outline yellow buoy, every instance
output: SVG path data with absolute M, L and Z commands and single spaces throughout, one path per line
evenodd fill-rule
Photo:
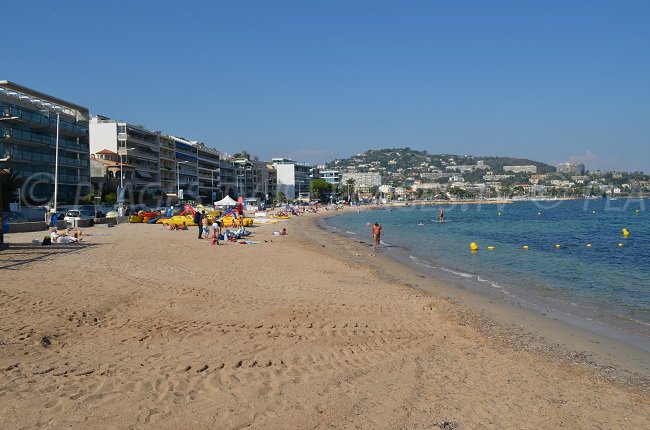
M 478 244 L 476 242 L 472 242 L 471 244 L 470 242 L 470 250 L 475 251 L 479 249 Z
M 559 248 L 562 246 L 559 244 L 555 244 L 555 248 Z
M 623 243 L 619 243 L 618 246 L 618 247 L 622 247 L 625 245 Z
M 623 228 L 622 231 L 624 237 L 630 236 L 628 235 L 630 234 L 629 231 L 625 228 Z
M 638 209 L 636 209 L 637 214 L 640 210 Z
M 523 248 L 524 250 L 528 250 L 529 248 L 529 246 L 528 245 L 524 245 Z
M 493 246 L 488 246 L 487 249 L 489 250 L 493 250 L 496 248 Z
M 592 245 L 593 244 L 590 243 L 586 244 L 586 247 L 592 247 Z

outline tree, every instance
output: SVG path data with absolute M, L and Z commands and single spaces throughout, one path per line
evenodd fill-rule
M 279 190 L 276 194 L 276 201 L 283 204 L 287 202 L 287 198 L 284 192 L 280 191 Z
M 235 154 L 232 156 L 236 159 L 245 159 L 250 160 L 250 155 L 248 151 L 244 150 L 242 150 L 242 151 Z
M 350 201 L 350 196 L 353 192 L 354 194 L 355 186 L 355 181 L 353 178 L 349 178 L 346 182 L 347 196 L 347 200 Z
M 310 182 L 310 187 L 311 193 L 313 198 L 322 202 L 327 201 L 328 197 L 332 190 L 332 186 L 333 185 L 322 179 L 315 179 Z
M 97 197 L 101 197 L 101 193 L 99 190 L 95 190 L 84 196 L 80 198 L 80 203 L 85 204 L 90 204 L 94 202 L 94 198 Z
M 1 201 L 3 202 L 3 206 L 0 210 L 9 210 L 9 204 L 15 200 L 16 190 L 20 188 L 23 184 L 24 180 L 18 176 L 18 173 L 14 171 L 7 174 L 3 173 L 0 168 L 0 191 L 2 195 Z
M 114 192 L 106 194 L 103 197 L 104 202 L 109 203 L 116 203 L 117 201 L 117 197 L 116 193 L 112 193 Z

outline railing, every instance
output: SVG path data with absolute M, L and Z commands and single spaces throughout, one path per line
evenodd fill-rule
M 3 117 L 16 117 L 32 125 L 36 124 L 56 128 L 56 115 L 50 114 L 50 110 L 43 110 L 48 113 L 35 112 L 27 109 L 22 109 L 13 105 L 4 105 L 3 112 Z M 59 117 L 59 131 L 68 132 L 78 135 L 88 135 L 88 128 L 89 127 L 68 121 L 65 117 Z
M 0 137 L 9 138 L 14 138 L 20 140 L 50 145 L 56 145 L 56 137 L 48 134 L 35 133 L 17 128 L 0 127 Z M 72 141 L 63 137 L 59 137 L 59 147 L 80 151 L 88 150 L 88 143 L 77 143 L 76 141 Z

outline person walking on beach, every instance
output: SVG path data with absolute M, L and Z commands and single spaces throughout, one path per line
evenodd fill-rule
M 219 238 L 219 237 L 222 233 L 222 225 L 221 221 L 214 221 L 213 226 L 212 224 L 213 232 L 211 242 L 212 245 L 220 245 Z
M 198 239 L 202 239 L 202 230 L 203 232 L 202 223 L 202 214 L 198 211 L 197 210 L 194 214 L 193 221 L 198 227 Z
M 202 231 L 204 235 L 205 233 L 205 239 L 208 240 L 210 239 L 209 229 L 208 222 L 208 217 L 205 213 L 205 211 L 203 211 L 202 218 Z
M 381 238 L 382 233 L 383 235 L 383 229 L 379 223 L 375 222 L 372 228 L 372 233 L 374 241 L 374 247 L 375 255 L 378 248 L 380 244 Z

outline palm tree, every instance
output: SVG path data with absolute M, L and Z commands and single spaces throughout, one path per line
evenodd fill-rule
M 349 178 L 346 182 L 347 188 L 347 198 L 348 202 L 350 202 L 350 198 L 351 192 L 353 193 L 354 191 L 355 181 L 353 178 Z
M 24 180 L 18 176 L 18 173 L 14 171 L 7 174 L 0 169 L 0 201 L 2 202 L 2 206 L 1 210 L 9 210 L 9 203 L 15 198 L 15 194 L 16 190 L 22 186 Z

